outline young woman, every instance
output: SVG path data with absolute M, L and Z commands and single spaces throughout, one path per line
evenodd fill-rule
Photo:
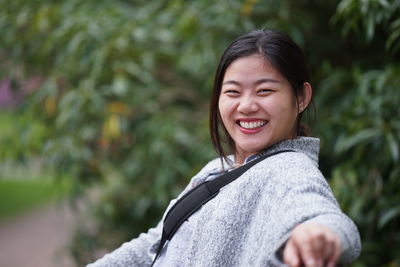
M 301 123 L 302 115 L 309 105 L 312 98 L 312 88 L 302 51 L 289 37 L 276 31 L 257 30 L 240 37 L 227 47 L 217 68 L 211 104 L 210 121 L 211 139 L 220 157 L 208 163 L 190 182 L 188 186 L 178 198 L 197 185 L 217 178 L 222 174 L 254 160 L 266 154 L 276 153 L 253 166 L 237 179 L 222 188 L 219 194 L 204 205 L 183 223 L 170 241 L 165 244 L 153 266 L 279 266 L 285 263 L 290 266 L 332 266 L 349 263 L 357 257 L 360 251 L 360 239 L 356 226 L 340 209 L 326 181 L 318 169 L 319 138 L 306 137 L 305 127 Z M 162 220 L 157 226 L 102 258 L 90 266 L 151 266 L 161 237 L 163 225 Z M 173 199 L 167 210 L 174 204 Z

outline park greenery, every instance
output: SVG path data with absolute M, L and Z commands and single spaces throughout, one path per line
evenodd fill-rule
M 15 179 L 13 176 L 13 179 L 6 179 L 4 178 L 0 179 L 0 220 L 5 220 L 19 214 L 30 210 L 49 201 L 60 200 L 63 195 L 67 192 L 68 186 L 65 180 L 62 184 L 58 183 L 54 183 L 54 181 L 40 177 L 40 179 Z
M 0 0 L 0 82 L 8 88 L 16 100 L 14 130 L 0 134 L 0 161 L 27 162 L 33 157 L 41 157 L 49 167 L 61 174 L 69 173 L 75 189 L 71 195 L 85 197 L 89 207 L 83 220 L 94 223 L 80 225 L 71 251 L 80 265 L 94 259 L 100 249 L 112 249 L 158 222 L 169 200 L 177 195 L 193 175 L 208 161 L 215 156 L 208 137 L 208 105 L 215 68 L 223 49 L 236 37 L 255 28 L 272 28 L 287 32 L 304 49 L 311 72 L 317 116 L 312 122 L 313 134 L 322 140 L 320 167 L 331 185 L 341 207 L 358 225 L 362 237 L 363 251 L 353 266 L 400 266 L 400 0 L 328 0 L 324 1 L 254 0 L 195 1 L 173 0 L 86 0 L 50 1 Z
M 70 179 L 65 175 L 59 173 L 54 169 L 46 165 L 39 152 L 41 144 L 44 142 L 45 128 L 39 121 L 32 121 L 30 115 L 25 113 L 21 113 L 17 110 L 3 110 L 0 114 L 0 142 L 1 146 L 0 177 L 0 221 L 10 220 L 14 217 L 22 213 L 30 211 L 46 203 L 62 200 L 68 194 L 70 187 Z M 15 157 L 16 154 L 24 155 L 24 157 Z M 53 177 L 57 177 L 56 181 Z

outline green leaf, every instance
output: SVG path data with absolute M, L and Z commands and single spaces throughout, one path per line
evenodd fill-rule
M 340 137 L 335 146 L 335 153 L 338 154 L 346 152 L 355 146 L 361 143 L 367 143 L 374 139 L 379 137 L 380 133 L 380 129 L 374 129 L 368 128 L 370 129 L 364 129 L 360 131 L 355 134 L 348 137 L 342 136 Z
M 395 138 L 393 134 L 389 132 L 389 133 L 386 134 L 386 137 L 390 153 L 391 153 L 392 158 L 394 162 L 397 162 L 399 158 L 399 148 L 400 144 L 398 142 Z
M 400 215 L 400 206 L 396 206 L 383 212 L 383 213 L 380 217 L 378 224 L 378 227 L 381 229 L 387 225 L 390 221 L 394 219 L 398 216 Z

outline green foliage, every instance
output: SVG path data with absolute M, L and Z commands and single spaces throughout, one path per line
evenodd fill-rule
M 5 159 L 10 160 L 26 161 L 40 152 L 46 137 L 46 129 L 45 125 L 42 121 L 33 119 L 32 114 L 26 113 L 19 113 L 7 111 L 3 111 L 0 115 L 0 147 L 2 148 L 0 151 L 0 159 L 5 160 Z
M 7 153 L 1 152 L 0 159 L 14 156 L 13 151 L 42 152 L 48 163 L 60 172 L 73 172 L 77 192 L 89 193 L 92 206 L 90 215 L 96 218 L 96 227 L 80 228 L 73 251 L 80 264 L 89 260 L 97 248 L 112 248 L 156 223 L 169 199 L 177 195 L 188 181 L 214 154 L 208 140 L 207 113 L 209 96 L 216 64 L 225 46 L 237 36 L 254 28 L 269 27 L 285 30 L 305 49 L 312 73 L 318 117 L 314 132 L 322 138 L 321 168 L 330 181 L 342 207 L 359 225 L 365 250 L 356 264 L 372 266 L 398 263 L 400 214 L 399 209 L 399 171 L 400 128 L 399 113 L 400 91 L 398 87 L 400 74 L 399 55 L 399 1 L 310 1 L 243 0 L 225 1 L 166 1 L 96 1 L 92 0 L 48 1 L 1 1 L 0 28 L 2 35 L 0 42 L 1 77 L 13 80 L 13 90 L 22 92 L 26 99 L 19 108 L 36 126 L 17 125 L 13 134 L 0 135 L 3 144 L 8 144 Z M 37 77 L 41 82 L 34 91 L 22 91 L 31 79 Z M 32 132 L 21 145 L 15 140 L 22 138 L 27 128 Z
M 334 17 L 335 20 L 341 20 L 343 24 L 342 32 L 347 35 L 352 31 L 359 33 L 365 36 L 368 41 L 372 40 L 376 34 L 376 30 L 382 30 L 386 32 L 386 49 L 397 51 L 400 47 L 400 19 L 398 15 L 400 11 L 400 1 L 396 0 L 342 0 L 337 8 L 337 12 Z

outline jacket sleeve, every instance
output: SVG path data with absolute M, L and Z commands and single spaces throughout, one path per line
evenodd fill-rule
M 87 265 L 87 267 L 120 267 L 135 266 L 139 267 L 144 266 L 151 266 L 156 250 L 161 238 L 162 228 L 162 221 L 154 228 L 149 229 L 147 233 L 142 233 L 136 238 L 130 241 L 123 244 L 117 249 L 112 252 L 107 254 L 100 259 L 95 262 L 91 264 Z
M 277 258 L 281 260 L 282 251 L 286 242 L 290 236 L 291 232 L 295 226 L 301 223 L 312 223 L 324 225 L 334 231 L 340 239 L 341 243 L 341 255 L 339 260 L 339 264 L 348 264 L 354 260 L 359 254 L 361 249 L 359 232 L 356 226 L 351 219 L 342 212 L 328 184 L 316 166 L 305 156 L 293 155 L 293 158 L 286 158 L 286 161 L 273 177 L 278 177 L 275 182 L 281 187 L 280 196 L 281 202 L 279 208 L 273 212 L 283 222 L 286 233 L 282 238 L 275 254 Z

